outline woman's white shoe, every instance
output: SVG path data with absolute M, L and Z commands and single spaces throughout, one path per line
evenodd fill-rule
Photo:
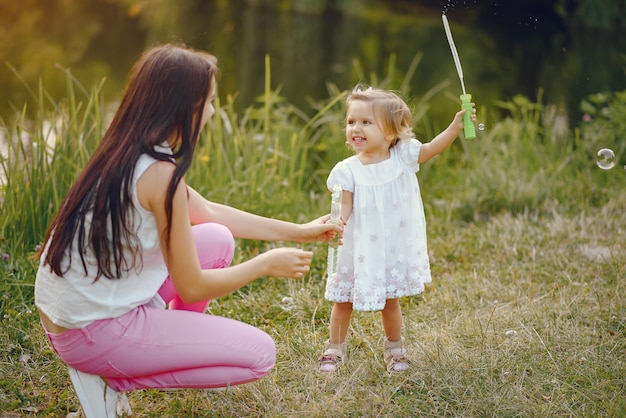
M 69 368 L 69 375 L 77 395 L 86 418 L 115 418 L 122 415 L 132 416 L 132 410 L 125 394 L 118 392 L 109 387 L 101 377 L 79 371 L 73 368 Z

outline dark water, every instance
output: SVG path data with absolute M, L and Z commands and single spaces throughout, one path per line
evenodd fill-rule
M 387 6 L 360 7 L 361 1 L 294 1 L 290 10 L 279 11 L 272 1 L 203 1 L 160 1 L 157 8 L 150 2 L 79 0 L 30 0 L 28 7 L 3 0 L 0 4 L 0 23 L 6 28 L 0 48 L 0 59 L 16 69 L 23 81 L 4 65 L 0 69 L 0 116 L 7 119 L 14 108 L 21 109 L 28 96 L 24 81 L 36 91 L 40 79 L 53 101 L 65 95 L 67 70 L 87 89 L 106 76 L 104 91 L 106 100 L 114 102 L 124 85 L 125 77 L 133 62 L 145 47 L 156 42 L 179 41 L 214 53 L 220 60 L 219 94 L 223 98 L 228 94 L 237 95 L 237 107 L 248 107 L 263 90 L 266 54 L 270 56 L 272 84 L 290 102 L 311 113 L 310 101 L 328 98 L 327 82 L 333 83 L 341 90 L 350 88 L 359 81 L 375 84 L 389 75 L 389 67 L 395 68 L 390 87 L 398 88 L 416 54 L 423 54 L 410 83 L 410 98 L 418 98 L 442 82 L 448 83 L 429 103 L 428 117 L 439 127 L 446 123 L 458 105 L 453 101 L 462 91 L 443 28 L 441 14 L 446 11 L 463 66 L 466 87 L 478 105 L 492 109 L 496 100 L 508 100 L 519 94 L 535 99 L 541 90 L 545 102 L 557 105 L 574 122 L 580 118 L 579 103 L 588 94 L 609 90 L 626 90 L 626 39 L 623 22 L 583 21 L 576 7 L 555 9 L 555 3 L 573 3 L 544 0 L 460 1 L 410 1 L 368 2 Z

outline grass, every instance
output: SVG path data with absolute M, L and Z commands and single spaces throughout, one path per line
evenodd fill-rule
M 402 299 L 405 338 L 414 362 L 410 372 L 388 376 L 382 360 L 382 329 L 379 313 L 354 313 L 348 340 L 349 360 L 335 377 L 317 373 L 317 359 L 326 336 L 331 305 L 323 299 L 326 248 L 318 243 L 305 245 L 316 252 L 311 274 L 299 281 L 263 278 L 233 294 L 211 303 L 211 313 L 248 322 L 268 332 L 277 341 L 277 368 L 261 381 L 217 392 L 198 390 L 133 392 L 128 395 L 136 417 L 207 417 L 258 416 L 284 417 L 367 416 L 619 417 L 626 414 L 626 336 L 624 215 L 626 174 L 623 169 L 626 103 L 624 93 L 602 93 L 583 103 L 592 119 L 564 131 L 541 102 L 533 103 L 522 97 L 478 111 L 488 128 L 474 141 L 458 140 L 450 150 L 422 167 L 419 176 L 426 208 L 433 279 L 422 296 Z M 33 305 L 34 262 L 30 258 L 65 191 L 97 142 L 108 117 L 98 85 L 91 90 L 70 87 L 77 83 L 68 73 L 68 101 L 47 104 L 45 91 L 35 93 L 42 103 L 34 118 L 21 117 L 3 127 L 10 144 L 0 159 L 6 179 L 0 193 L 0 417 L 63 417 L 80 410 L 65 367 L 48 346 Z M 302 222 L 327 211 L 331 198 L 324 188 L 325 176 L 336 161 L 348 155 L 342 144 L 343 92 L 330 85 L 328 101 L 312 104 L 318 112 L 310 118 L 284 101 L 277 90 L 271 90 L 268 77 L 265 94 L 243 114 L 235 114 L 232 96 L 217 104 L 219 116 L 204 135 L 187 180 L 209 198 L 259 213 Z M 622 164 L 606 172 L 594 166 L 595 150 L 604 147 L 613 148 Z M 235 263 L 277 244 L 241 241 Z M 57 146 L 48 146 L 53 136 Z

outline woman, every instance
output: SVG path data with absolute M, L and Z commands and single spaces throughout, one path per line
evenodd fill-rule
M 303 225 L 262 217 L 206 200 L 185 183 L 184 176 L 190 165 L 200 131 L 214 112 L 212 101 L 216 91 L 216 57 L 181 46 L 165 45 L 148 49 L 134 67 L 118 110 L 100 145 L 65 198 L 47 233 L 35 285 L 35 301 L 52 347 L 70 367 L 70 376 L 87 417 L 115 416 L 119 412 L 130 412 L 126 399 L 120 392 L 143 388 L 211 388 L 235 385 L 257 380 L 267 374 L 275 365 L 275 344 L 263 331 L 241 322 L 205 314 L 210 299 L 226 295 L 263 276 L 301 278 L 308 272 L 313 253 L 295 248 L 275 248 L 230 268 L 236 238 L 308 242 L 316 240 L 327 241 L 341 232 L 341 228 L 326 222 L 327 216 Z

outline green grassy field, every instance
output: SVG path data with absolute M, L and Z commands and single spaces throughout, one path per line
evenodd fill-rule
M 624 301 L 626 269 L 626 171 L 623 166 L 626 144 L 626 92 L 595 95 L 582 104 L 590 119 L 570 128 L 552 108 L 518 96 L 509 102 L 479 106 L 479 120 L 487 125 L 474 141 L 460 138 L 450 150 L 422 166 L 419 175 L 427 216 L 433 282 L 421 296 L 403 299 L 404 333 L 413 362 L 411 370 L 401 375 L 387 375 L 382 359 L 383 336 L 379 313 L 355 313 L 348 336 L 349 360 L 336 376 L 317 373 L 317 358 L 327 334 L 331 304 L 323 299 L 326 248 L 319 243 L 305 246 L 316 251 L 311 273 L 301 281 L 263 278 L 229 296 L 213 302 L 210 313 L 238 319 L 262 328 L 277 341 L 277 367 L 262 381 L 225 390 L 136 391 L 128 395 L 136 417 L 226 417 L 237 416 L 302 417 L 420 416 L 481 417 L 626 416 L 626 305 Z M 47 345 L 33 303 L 34 262 L 30 258 L 69 185 L 96 145 L 109 118 L 97 85 L 90 91 L 77 90 L 68 75 L 68 100 L 49 106 L 42 92 L 38 116 L 5 123 L 6 138 L 28 138 L 22 142 L 12 140 L 0 160 L 6 179 L 0 193 L 0 417 L 64 417 L 81 410 L 64 366 Z M 303 222 L 329 211 L 330 197 L 323 184 L 332 165 L 349 154 L 343 145 L 343 93 L 330 86 L 328 100 L 315 105 L 318 112 L 313 118 L 288 105 L 267 84 L 266 94 L 243 114 L 235 114 L 231 97 L 223 98 L 210 129 L 205 132 L 187 181 L 208 198 L 265 215 Z M 595 152 L 604 146 L 615 150 L 619 163 L 611 171 L 600 170 L 595 163 Z M 277 244 L 240 240 L 235 263 Z M 430 126 L 425 118 L 416 121 L 428 141 Z

